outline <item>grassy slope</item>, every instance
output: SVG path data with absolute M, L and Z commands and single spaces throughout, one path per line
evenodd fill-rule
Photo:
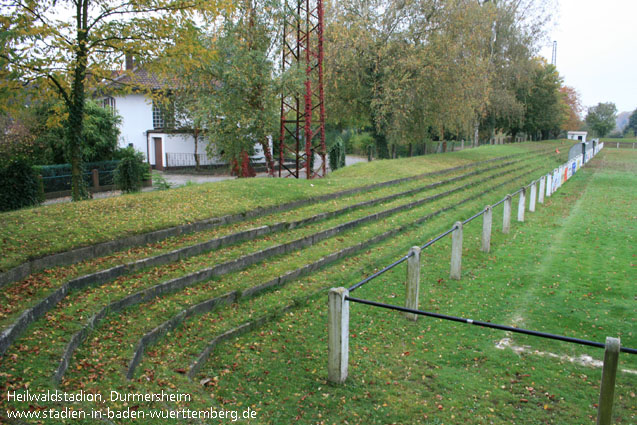
M 289 179 L 239 179 L 179 188 L 166 191 L 126 195 L 118 197 L 26 209 L 0 214 L 0 270 L 5 270 L 29 259 L 134 234 L 141 233 L 208 218 L 246 211 L 254 208 L 280 204 L 295 200 L 403 177 L 420 174 L 492 157 L 516 153 L 539 147 L 537 142 L 502 146 L 488 146 L 448 154 L 432 155 L 401 160 L 398 167 L 396 160 L 376 161 L 370 165 L 358 164 L 332 174 L 327 178 L 313 181 Z
M 585 354 L 599 360 L 604 355 L 601 350 L 422 318 L 415 324 L 406 322 L 396 313 L 353 304 L 351 314 L 350 377 L 343 387 L 326 384 L 326 300 L 321 298 L 302 311 L 222 346 L 199 378 L 214 378 L 208 392 L 227 409 L 250 405 L 260 413 L 258 423 L 455 423 L 594 423 L 601 369 L 551 357 L 547 353 L 575 357 Z M 488 255 L 478 252 L 479 224 L 465 227 L 464 277 L 460 282 L 448 281 L 448 239 L 425 253 L 421 303 L 424 309 L 602 341 L 607 336 L 621 336 L 624 345 L 636 347 L 633 279 L 634 273 L 635 201 L 637 154 L 606 152 L 565 186 L 523 224 L 515 224 L 511 236 L 494 235 L 494 250 Z M 637 420 L 636 378 L 635 373 L 618 372 L 614 422 L 634 424 Z M 402 268 L 361 289 L 357 296 L 399 304 L 403 301 Z M 495 345 L 507 336 L 514 346 L 527 346 L 520 355 L 510 349 L 496 350 Z M 620 358 L 620 369 L 637 370 L 637 358 L 623 353 Z M 501 218 L 496 212 L 494 224 Z

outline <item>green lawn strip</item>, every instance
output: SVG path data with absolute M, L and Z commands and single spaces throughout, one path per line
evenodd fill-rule
M 326 384 L 327 333 L 326 296 L 302 311 L 219 346 L 205 371 L 197 379 L 212 378 L 206 389 L 229 410 L 240 403 L 258 408 L 260 420 L 253 423 L 289 423 L 299 416 L 302 423 L 347 421 L 351 423 L 589 423 L 595 420 L 601 370 L 551 358 L 494 349 L 495 343 L 505 335 L 501 332 L 420 317 L 417 323 L 408 322 L 398 313 L 360 305 L 351 305 L 350 375 L 345 385 L 335 386 Z M 568 199 L 582 193 L 591 180 L 590 171 L 584 169 L 534 213 L 528 213 L 524 224 L 514 222 L 512 234 L 504 235 L 495 230 L 491 254 L 479 253 L 480 225 L 472 223 L 465 227 L 463 279 L 457 282 L 448 280 L 450 240 L 446 238 L 424 251 L 421 291 L 421 309 L 507 324 L 516 305 L 514 295 L 531 283 L 519 277 L 519 271 L 527 265 L 538 267 L 533 259 L 542 255 L 538 250 L 555 231 L 555 219 L 568 215 L 573 205 Z M 404 268 L 388 273 L 356 292 L 356 296 L 399 304 L 404 302 L 404 272 Z M 635 418 L 635 375 L 619 373 L 617 385 L 615 419 L 617 423 L 632 423 Z M 548 341 L 515 335 L 534 348 L 545 351 Z M 604 354 L 602 350 L 587 347 L 586 351 L 598 359 Z M 535 313 L 539 321 L 549 314 L 545 311 Z M 556 343 L 566 353 L 570 344 Z M 590 300 L 582 300 L 582 305 L 590 305 Z M 604 323 L 613 320 L 602 316 Z M 621 361 L 631 361 L 623 355 Z M 603 231 L 603 224 L 596 229 Z
M 183 308 L 225 293 L 231 290 L 243 290 L 252 286 L 256 283 L 266 282 L 277 276 L 301 267 L 310 262 L 315 261 L 331 253 L 348 246 L 348 241 L 367 240 L 385 231 L 388 225 L 388 221 L 384 226 L 380 226 L 376 223 L 360 227 L 352 231 L 344 232 L 322 243 L 292 254 L 273 258 L 264 263 L 247 268 L 237 273 L 233 273 L 202 285 L 198 285 L 181 292 L 158 299 L 143 305 L 139 308 L 130 310 L 117 320 L 120 324 L 129 323 L 141 323 L 146 326 L 153 327 L 172 317 Z M 462 199 L 467 194 L 460 194 L 452 198 L 448 198 L 426 206 L 414 209 L 404 213 L 397 214 L 388 219 L 391 223 L 391 227 L 403 225 L 412 221 L 414 217 L 420 217 L 438 209 L 446 204 Z M 128 329 L 124 332 L 127 338 L 134 338 L 123 344 L 125 347 L 128 343 L 135 345 L 142 334 Z M 117 347 L 104 346 L 100 348 L 111 354 L 116 351 Z M 512 177 L 508 176 L 495 181 L 506 181 Z M 105 339 L 113 341 L 113 338 L 99 338 L 100 342 Z M 142 319 L 150 317 L 154 318 L 150 321 Z M 120 339 L 116 339 L 117 345 L 121 343 Z
M 289 222 L 306 218 L 321 213 L 334 211 L 358 203 L 391 195 L 399 191 L 412 190 L 425 186 L 422 182 L 409 182 L 408 184 L 357 194 L 351 197 L 313 205 L 295 210 L 267 216 L 247 222 L 238 223 L 213 229 L 208 231 L 171 238 L 159 243 L 131 249 L 71 266 L 53 268 L 31 276 L 23 281 L 11 284 L 4 288 L 0 296 L 3 302 L 0 311 L 0 326 L 11 321 L 26 307 L 30 307 L 64 282 L 76 277 L 117 265 L 168 252 L 180 248 L 241 231 L 266 225 L 270 225 L 284 221 Z M 468 174 L 464 172 L 457 172 L 448 174 L 449 179 Z M 475 172 L 480 172 L 501 164 L 496 164 L 489 167 L 478 168 Z M 431 177 L 422 180 L 430 184 L 438 177 Z
M 520 321 L 540 330 L 555 329 L 566 329 L 569 335 L 576 335 L 582 338 L 603 342 L 606 336 L 620 337 L 623 345 L 637 348 L 637 335 L 634 330 L 637 323 L 637 319 L 632 313 L 635 309 L 634 288 L 625 283 L 634 281 L 635 236 L 637 232 L 635 221 L 636 188 L 637 152 L 630 155 L 633 166 L 632 172 L 618 172 L 612 168 L 597 168 L 585 193 L 574 205 L 570 215 L 559 219 L 559 231 L 554 234 L 550 250 L 543 252 L 539 261 L 541 266 L 527 277 L 535 284 L 522 296 Z M 555 305 L 563 306 L 561 310 L 545 317 L 539 313 Z M 570 350 L 561 350 L 576 356 L 583 351 L 572 345 Z M 606 156 L 619 156 L 606 150 L 602 160 L 612 167 L 612 161 L 604 161 Z M 624 157 L 619 166 L 629 158 Z
M 164 279 L 185 272 L 177 265 L 171 265 L 167 272 L 166 267 L 153 271 L 154 274 L 146 273 L 139 273 L 134 276 L 138 281 L 123 282 L 118 279 L 114 284 L 76 293 L 66 299 L 54 310 L 46 315 L 46 320 L 37 322 L 29 331 L 36 341 L 41 341 L 41 335 L 46 335 L 47 342 L 42 350 L 38 352 L 38 362 L 46 357 L 51 361 L 57 360 L 61 351 L 60 346 L 66 338 L 62 336 L 79 330 L 85 320 L 89 316 L 108 300 L 114 300 L 140 289 L 141 285 L 148 287 L 157 279 Z M 30 340 L 29 336 L 18 340 L 16 348 L 17 351 L 24 351 L 23 340 Z M 6 355 L 13 356 L 10 350 Z M 204 257 L 204 263 L 210 261 Z M 242 245 L 245 249 L 246 244 Z
M 382 161 L 358 168 L 343 178 L 337 172 L 327 178 L 312 181 L 291 179 L 240 179 L 185 187 L 164 191 L 127 195 L 112 198 L 26 209 L 0 214 L 3 225 L 0 229 L 0 251 L 4 254 L 0 260 L 0 270 L 5 270 L 29 259 L 134 234 L 138 234 L 213 217 L 253 210 L 255 205 L 266 207 L 388 180 L 387 176 L 396 177 L 416 175 L 468 163 L 474 158 L 488 159 L 503 155 L 527 152 L 545 148 L 546 144 L 524 144 L 508 147 L 487 147 L 474 149 L 479 152 L 469 154 L 462 152 L 413 158 L 404 164 L 399 161 L 386 165 Z

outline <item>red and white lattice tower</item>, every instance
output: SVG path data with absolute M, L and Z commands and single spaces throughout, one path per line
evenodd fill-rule
M 282 67 L 284 72 L 295 69 L 304 70 L 305 76 L 304 90 L 290 88 L 284 89 L 281 100 L 279 152 L 279 176 L 301 178 L 303 169 L 308 179 L 326 176 L 325 117 L 323 82 L 323 0 L 287 0 L 283 32 L 282 55 Z

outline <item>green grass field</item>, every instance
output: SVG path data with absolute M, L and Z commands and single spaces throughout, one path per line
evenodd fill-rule
M 181 409 L 254 412 L 255 418 L 238 422 L 259 424 L 320 423 L 401 424 L 508 423 L 594 423 L 601 370 L 592 360 L 601 360 L 603 350 L 425 318 L 409 323 L 399 313 L 356 304 L 351 306 L 350 349 L 350 375 L 344 386 L 327 383 L 327 287 L 347 286 L 405 254 L 410 246 L 424 242 L 542 174 L 538 166 L 546 172 L 565 159 L 561 156 L 536 158 L 525 168 L 514 166 L 483 173 L 509 172 L 492 181 L 502 186 L 414 227 L 411 221 L 489 188 L 485 183 L 353 229 L 296 252 L 279 255 L 246 268 L 106 316 L 77 349 L 59 389 L 69 394 L 82 390 L 99 394 L 169 392 L 191 395 L 190 401 L 86 401 L 79 403 L 8 401 L 7 391 L 43 391 L 56 389 L 51 378 L 63 349 L 73 334 L 99 307 L 132 292 L 209 265 L 458 186 L 464 182 L 355 211 L 285 233 L 270 235 L 170 264 L 124 276 L 106 284 L 75 292 L 26 330 L 0 360 L 0 422 L 10 409 L 41 411 L 70 407 L 76 411 L 115 409 L 120 412 Z M 515 223 L 516 199 L 511 234 L 500 233 L 501 207 L 495 210 L 491 254 L 479 252 L 480 219 L 465 226 L 462 280 L 449 280 L 449 237 L 423 251 L 420 306 L 425 310 L 599 341 L 618 335 L 624 345 L 636 348 L 634 273 L 637 152 L 606 149 L 533 213 L 527 211 L 525 223 Z M 397 226 L 407 226 L 402 232 L 334 264 L 256 297 L 189 318 L 148 349 L 131 382 L 124 375 L 138 339 L 188 306 L 230 290 L 246 288 Z M 2 289 L 7 300 L 4 323 L 66 279 L 128 259 L 135 259 L 248 227 L 275 222 L 278 217 L 265 217 L 211 231 L 177 238 L 72 266 L 58 267 Z M 315 188 L 326 191 L 414 174 L 523 151 L 529 144 L 472 149 L 458 153 L 357 165 L 311 185 L 300 182 L 283 182 L 304 188 L 300 193 L 271 196 L 270 203 L 284 202 Z M 615 423 L 637 422 L 637 356 L 621 353 L 615 400 Z M 355 292 L 358 297 L 395 304 L 404 303 L 405 266 L 400 266 Z M 268 315 L 268 323 L 217 345 L 201 371 L 190 381 L 184 374 L 192 361 L 214 337 L 233 327 Z M 464 173 L 458 173 L 292 211 L 283 216 L 291 220 Z M 97 209 L 102 201 L 90 201 L 61 209 L 36 208 L 10 213 L 17 224 L 21 217 L 47 217 L 55 228 L 55 214 L 75 214 L 79 208 Z M 110 418 L 110 423 L 228 423 L 233 419 L 147 419 Z M 211 210 L 194 197 L 190 208 L 198 218 L 235 211 L 239 204 Z M 131 225 L 117 221 L 126 213 L 113 207 L 110 235 L 124 234 Z M 109 423 L 92 419 L 57 419 L 26 422 L 31 423 Z M 144 229 L 177 223 L 184 218 L 166 215 L 159 222 L 142 224 Z M 124 197 L 141 208 L 148 200 L 145 195 Z M 185 190 L 213 190 L 214 185 Z M 64 239 L 48 233 L 42 239 Z M 21 235 L 17 227 L 11 227 L 12 234 Z M 98 240 L 84 234 L 82 241 Z M 35 282 L 48 275 L 47 284 Z M 91 226 L 107 226 L 91 220 Z

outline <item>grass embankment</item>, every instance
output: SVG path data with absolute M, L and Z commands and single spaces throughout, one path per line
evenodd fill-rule
M 140 307 L 112 318 L 112 322 L 104 325 L 90 341 L 90 345 L 78 353 L 78 358 L 64 389 L 91 388 L 106 392 L 111 388 L 145 391 L 164 387 L 161 382 L 144 378 L 130 385 L 123 380 L 123 367 L 133 349 L 132 344 L 141 333 L 150 330 L 156 322 L 174 313 L 175 309 L 195 299 L 213 294 L 218 289 L 213 282 L 209 287 L 210 291 L 184 291 L 174 297 L 167 297 Z M 78 328 L 82 321 L 97 307 L 121 294 L 130 292 L 128 278 L 113 284 L 100 293 L 100 288 L 76 294 L 32 328 L 27 336 L 4 357 L 0 369 L 12 388 L 48 388 L 50 383 L 49 377 L 55 367 L 62 346 L 68 341 L 69 333 Z M 325 255 L 318 249 L 337 249 L 343 245 L 339 238 L 347 241 L 361 239 L 365 236 L 376 234 L 380 229 L 391 227 L 425 213 L 426 209 L 419 209 L 407 214 L 393 216 L 383 221 L 381 227 L 377 224 L 343 235 L 326 242 L 324 247 L 317 247 L 313 256 Z M 351 267 L 360 267 L 359 258 L 351 259 L 343 271 L 344 263 L 328 270 L 317 280 L 316 276 L 296 283 L 282 290 L 283 300 L 291 300 L 305 294 L 297 288 L 321 288 L 341 272 L 347 273 L 346 278 L 351 279 L 353 273 Z M 274 292 L 270 297 L 254 299 L 238 308 L 227 309 L 221 314 L 229 316 L 237 323 L 250 319 L 253 315 L 274 307 L 281 301 Z M 232 287 L 241 287 L 255 282 L 265 268 L 256 268 L 232 275 L 228 280 L 215 283 Z M 170 368 L 173 377 L 163 381 L 174 388 L 177 381 L 185 392 L 198 395 L 197 405 L 205 407 L 209 401 L 202 389 L 184 380 Z M 278 273 L 290 263 L 304 264 L 307 260 L 302 252 L 277 260 L 275 270 L 269 268 L 269 273 Z M 388 255 L 387 247 L 383 249 L 379 246 L 361 255 L 372 264 L 376 264 Z M 174 358 L 183 357 L 178 344 L 165 353 L 172 365 Z M 144 282 L 157 278 L 157 274 L 147 270 L 134 278 Z M 470 213 L 483 204 L 494 200 L 490 198 L 468 205 L 465 212 Z M 388 242 L 389 253 L 406 238 Z M 184 273 L 177 267 L 167 267 L 161 272 L 172 271 Z M 448 224 L 441 218 L 436 225 L 440 229 Z M 200 342 L 206 342 L 207 332 L 199 336 Z M 544 160 L 542 166 L 551 167 Z M 154 309 L 156 303 L 160 308 Z M 360 268 L 354 273 L 359 274 Z
M 254 251 L 260 248 L 300 237 L 342 222 L 408 202 L 408 198 L 352 212 L 344 216 L 283 234 L 271 236 L 191 258 L 177 263 L 152 269 L 119 279 L 112 283 L 73 294 L 30 330 L 30 336 L 22 339 L 23 348 L 27 346 L 46 346 L 39 349 L 38 356 L 19 360 L 19 366 L 33 370 L 41 370 L 46 383 L 46 374 L 52 370 L 51 365 L 59 358 L 63 345 L 69 340 L 69 333 L 76 331 L 88 317 L 108 301 L 112 301 L 161 281 Z M 225 277 L 200 284 L 173 296 L 169 296 L 124 313 L 123 318 L 118 315 L 113 319 L 116 325 L 106 324 L 107 329 L 121 333 L 130 344 L 134 344 L 141 335 L 185 306 L 236 289 L 242 289 L 269 279 L 343 247 L 353 240 L 363 240 L 383 231 L 384 226 L 372 224 L 350 232 L 346 232 L 306 250 L 269 261 Z M 427 208 L 436 208 L 464 195 L 457 194 L 451 199 L 443 199 L 431 204 L 406 213 L 398 214 L 391 218 L 392 225 L 403 223 L 420 214 Z M 115 343 L 117 351 L 129 345 L 123 345 L 122 337 L 106 337 L 100 336 L 95 339 L 97 346 L 109 346 L 109 340 Z M 506 181 L 511 176 L 499 177 L 499 181 Z M 435 190 L 439 193 L 449 188 L 443 187 Z M 107 348 L 108 357 L 116 354 Z M 130 352 L 124 350 L 124 360 Z M 119 373 L 115 367 L 109 373 Z M 137 328 L 129 324 L 138 324 Z M 543 160 L 536 158 L 536 163 Z M 512 172 L 515 167 L 508 167 Z M 467 183 L 459 182 L 456 186 Z
M 10 284 L 4 288 L 0 297 L 2 304 L 0 311 L 0 328 L 10 322 L 25 308 L 29 307 L 66 281 L 82 275 L 151 256 L 165 253 L 170 251 L 261 226 L 306 219 L 317 214 L 332 212 L 358 203 L 380 198 L 400 192 L 424 187 L 441 179 L 446 180 L 472 173 L 478 173 L 499 167 L 506 162 L 516 162 L 519 166 L 524 161 L 521 157 L 512 160 L 500 161 L 473 168 L 448 173 L 443 176 L 433 176 L 389 187 L 366 191 L 362 193 L 279 213 L 228 225 L 221 226 L 205 231 L 169 238 L 159 243 L 138 247 L 85 261 L 74 265 L 55 267 L 42 272 L 33 274 L 23 281 Z M 254 247 L 265 247 L 281 239 L 281 235 L 269 235 L 253 243 Z M 214 258 L 218 262 L 236 257 L 222 254 L 233 250 L 229 247 Z M 165 272 L 159 273 L 150 271 L 157 279 L 165 277 Z M 298 228 L 287 236 L 302 235 Z M 199 256 L 209 263 L 211 256 Z M 142 273 L 135 273 L 135 278 L 139 278 Z M 311 228 L 316 229 L 322 225 L 318 224 Z M 368 211 L 364 207 L 358 211 Z M 183 271 L 185 267 L 180 266 L 179 269 Z M 400 204 L 400 199 L 393 204 Z M 127 283 L 120 279 L 119 283 Z M 182 265 L 188 262 L 181 261 Z M 247 251 L 244 247 L 243 252 Z
M 110 317 L 78 352 L 62 389 L 75 392 L 79 388 L 98 390 L 106 394 L 112 389 L 143 392 L 172 389 L 191 394 L 197 399 L 189 406 L 204 408 L 211 406 L 228 409 L 250 405 L 259 410 L 257 423 L 291 423 L 297 414 L 301 414 L 299 422 L 320 422 L 319 413 L 325 415 L 339 404 L 331 405 L 332 388 L 325 386 L 325 347 L 324 296 L 317 298 L 305 312 L 295 311 L 294 316 L 220 347 L 221 357 L 214 357 L 208 364 L 221 366 L 206 370 L 199 378 L 214 378 L 204 387 L 186 380 L 179 372 L 216 332 L 274 310 L 327 285 L 336 286 L 349 282 L 404 253 L 416 241 L 421 242 L 447 228 L 457 219 L 467 217 L 487 203 L 491 203 L 541 173 L 513 183 L 498 192 L 451 211 L 441 217 L 312 276 L 300 279 L 279 290 L 192 320 L 160 342 L 133 382 L 126 382 L 122 376 L 137 338 L 183 306 L 217 293 L 221 287 L 241 288 L 327 253 L 391 227 L 407 222 L 432 210 L 476 192 L 478 188 L 434 204 L 390 217 L 380 222 L 358 228 L 326 241 L 322 245 L 281 257 L 189 290 L 164 297 Z M 15 388 L 41 389 L 50 387 L 49 377 L 55 367 L 56 354 L 69 337 L 69 329 L 77 328 L 82 317 L 107 300 L 128 292 L 128 281 L 120 281 L 99 296 L 92 290 L 81 293 L 39 322 L 10 354 L 0 369 Z M 437 277 L 442 277 L 438 307 L 446 307 L 447 298 L 454 298 L 456 286 L 445 281 L 448 270 L 448 246 L 426 261 L 437 264 Z M 378 408 L 381 412 L 360 423 L 385 423 L 393 417 L 406 418 L 395 421 L 413 424 L 413 404 L 404 415 L 384 416 L 382 403 L 365 405 L 351 410 L 360 414 Z M 393 302 L 392 294 L 402 297 L 401 281 L 403 272 L 399 272 L 397 281 L 383 276 L 380 286 L 387 285 L 381 292 L 367 292 Z M 379 362 L 386 354 L 373 355 L 372 347 L 392 344 L 384 333 L 372 331 L 377 338 L 358 351 Z M 479 251 L 473 259 L 465 258 L 465 270 L 478 269 L 485 258 Z M 345 417 L 356 422 L 346 409 L 341 408 L 328 418 L 331 423 Z M 280 335 L 281 341 L 267 341 L 281 326 L 291 331 Z M 469 292 L 474 299 L 456 300 L 454 306 L 471 305 L 479 297 Z M 377 320 L 386 320 L 389 329 L 396 324 L 395 317 L 385 315 Z M 394 366 L 380 362 L 381 369 L 396 374 Z M 366 330 L 371 316 L 363 316 L 360 320 Z M 153 279 L 149 271 L 138 275 L 139 279 Z M 415 382 L 394 384 L 404 390 Z M 415 349 L 411 354 L 395 351 L 407 358 L 416 354 Z M 418 396 L 409 395 L 408 400 L 414 404 Z M 257 365 L 254 369 L 246 366 L 251 360 Z M 271 365 L 259 362 L 270 357 Z M 402 371 L 404 365 L 398 361 L 396 368 Z M 342 397 L 353 397 L 357 395 L 345 392 Z M 420 367 L 417 356 L 414 370 Z M 126 408 L 120 403 L 110 407 Z M 552 168 L 551 164 L 544 162 L 543 167 Z M 263 339 L 273 346 L 263 346 Z M 496 211 L 495 224 L 500 219 Z M 403 397 L 396 391 L 393 397 Z M 306 362 L 309 370 L 302 370 Z M 301 401 L 299 407 L 292 400 Z M 445 421 L 456 421 L 447 416 Z M 492 301 L 486 296 L 486 305 Z M 309 391 L 315 393 L 304 398 Z M 316 394 L 325 391 L 328 395 Z
M 118 238 L 209 218 L 244 212 L 259 207 L 265 207 L 402 177 L 411 176 L 473 162 L 476 158 L 487 159 L 497 156 L 530 151 L 546 144 L 527 143 L 513 145 L 484 147 L 446 154 L 432 155 L 401 160 L 398 168 L 390 161 L 377 161 L 364 167 L 356 165 L 334 173 L 326 178 L 312 181 L 291 179 L 241 179 L 179 188 L 166 191 L 142 193 L 111 198 L 33 208 L 0 214 L 0 253 L 0 272 L 16 266 L 30 259 Z

